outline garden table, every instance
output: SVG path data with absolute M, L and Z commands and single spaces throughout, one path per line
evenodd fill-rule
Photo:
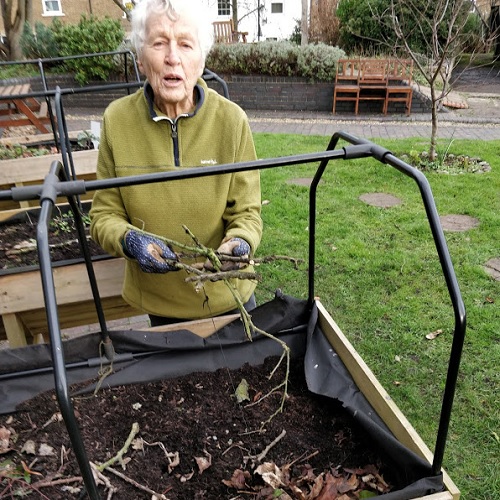
M 10 85 L 0 87 L 0 128 L 34 125 L 40 133 L 48 133 L 51 131 L 44 125 L 51 122 L 48 112 L 48 106 L 46 102 L 41 103 L 36 99 L 29 95 L 31 89 L 29 83 L 24 84 Z

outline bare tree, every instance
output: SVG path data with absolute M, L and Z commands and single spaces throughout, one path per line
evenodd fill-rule
M 416 66 L 430 87 L 431 111 L 431 133 L 429 154 L 431 158 L 435 158 L 438 126 L 438 112 L 442 106 L 443 100 L 450 91 L 450 79 L 458 57 L 462 53 L 465 41 L 463 34 L 471 5 L 470 0 L 390 0 L 390 21 L 396 37 L 396 44 L 394 48 L 397 53 L 406 53 L 414 62 Z M 416 36 L 424 43 L 423 48 L 417 51 L 411 43 Z
M 6 60 L 21 60 L 23 56 L 20 45 L 20 40 L 25 23 L 33 24 L 32 0 L 0 0 L 0 4 L 3 22 L 6 36 L 6 40 L 1 43 L 1 50 Z

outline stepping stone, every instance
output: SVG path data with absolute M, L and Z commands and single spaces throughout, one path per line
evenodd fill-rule
M 385 193 L 367 193 L 360 196 L 359 199 L 364 202 L 370 205 L 383 208 L 390 208 L 390 207 L 399 205 L 403 202 L 400 199 L 392 195 Z
M 485 265 L 485 269 L 487 273 L 495 279 L 495 280 L 500 281 L 500 257 L 496 257 L 498 258 L 493 258 L 488 261 Z
M 294 178 L 292 179 L 286 180 L 287 184 L 291 184 L 309 187 L 311 184 L 313 180 L 313 178 Z
M 451 214 L 447 215 L 441 216 L 440 217 L 441 224 L 444 230 L 452 232 L 460 232 L 469 230 L 474 228 L 479 225 L 479 220 L 475 218 L 466 215 Z

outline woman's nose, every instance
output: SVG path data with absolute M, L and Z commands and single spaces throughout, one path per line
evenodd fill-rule
M 174 64 L 178 64 L 180 61 L 180 54 L 178 48 L 175 44 L 169 44 L 165 56 L 165 62 L 170 65 Z

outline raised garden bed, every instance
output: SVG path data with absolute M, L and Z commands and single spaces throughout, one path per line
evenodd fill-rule
M 0 297 L 0 313 L 2 317 L 0 324 L 0 339 L 8 339 L 10 347 L 18 347 L 48 338 L 48 330 L 43 293 L 38 263 L 36 239 L 36 231 L 39 209 L 18 211 L 8 219 L 0 222 L 0 288 L 4 291 Z M 93 296 L 90 288 L 87 270 L 83 260 L 77 233 L 68 205 L 55 208 L 55 216 L 49 226 L 49 242 L 51 257 L 53 262 L 59 308 L 59 318 L 62 328 L 69 328 L 98 322 Z M 124 267 L 123 259 L 111 259 L 99 246 L 89 239 L 89 248 L 94 260 L 93 265 L 97 278 L 103 306 L 108 320 L 118 319 L 141 314 L 141 311 L 131 307 L 122 299 L 121 295 Z M 89 203 L 83 203 L 84 216 L 89 207 Z
M 254 314 L 255 323 L 288 343 L 294 354 L 290 379 L 290 394 L 283 411 L 266 423 L 279 406 L 280 391 L 253 404 L 284 380 L 283 366 L 269 381 L 267 377 L 275 364 L 280 347 L 276 341 L 258 336 L 251 342 L 245 339 L 239 320 L 203 340 L 178 325 L 174 333 L 112 332 L 116 352 L 133 350 L 137 355 L 117 365 L 95 396 L 91 395 L 97 381 L 100 363 L 82 361 L 98 352 L 98 338 L 81 338 L 65 346 L 68 363 L 82 366 L 68 369 L 73 386 L 73 402 L 90 462 L 103 464 L 122 450 L 135 422 L 139 427 L 123 457 L 124 467 L 117 461 L 110 467 L 135 482 L 133 483 L 103 470 L 120 499 L 152 498 L 153 491 L 171 500 L 189 498 L 320 498 L 368 498 L 369 493 L 387 493 L 387 499 L 427 498 L 437 500 L 458 498 L 459 494 L 451 480 L 430 474 L 429 451 L 353 349 L 319 302 L 310 316 L 304 302 L 278 294 L 277 299 L 260 307 Z M 2 416 L 1 423 L 12 435 L 10 457 L 16 467 L 29 462 L 33 486 L 52 499 L 78 498 L 83 488 L 73 453 L 65 454 L 61 469 L 60 453 L 71 446 L 63 427 L 53 391 L 28 400 L 16 414 Z M 7 372 L 21 353 L 27 373 L 34 362 L 39 367 L 35 382 L 28 372 L 24 381 L 14 378 L 3 408 L 12 409 L 19 384 L 34 383 L 34 393 L 52 385 L 52 371 L 40 372 L 41 366 L 51 367 L 47 346 L 32 346 L 2 359 L 2 369 Z M 248 384 L 248 400 L 237 401 L 238 388 L 244 378 Z M 12 490 L 21 485 L 9 477 L 4 482 Z M 98 486 L 102 499 L 110 491 L 104 484 Z M 50 450 L 42 457 L 40 450 Z

